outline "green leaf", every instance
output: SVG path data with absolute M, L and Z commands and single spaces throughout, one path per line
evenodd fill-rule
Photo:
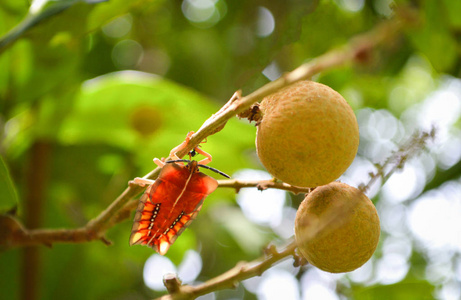
M 84 83 L 80 93 L 77 97 L 73 110 L 65 121 L 57 138 L 65 144 L 106 144 L 138 155 L 139 162 L 147 165 L 145 171 L 149 171 L 154 166 L 151 162 L 153 157 L 166 157 L 171 149 L 182 142 L 189 131 L 196 131 L 219 107 L 213 103 L 207 98 L 180 85 L 146 73 L 131 71 L 113 73 L 90 80 Z M 254 126 L 235 120 L 230 120 L 222 132 L 210 137 L 204 147 L 205 151 L 209 152 L 214 156 L 213 166 L 231 172 L 240 167 L 248 167 L 243 157 L 239 154 L 249 148 L 254 148 Z M 216 165 L 214 161 L 221 163 Z
M 0 205 L 0 213 L 2 213 L 12 209 L 18 204 L 18 198 L 17 193 L 10 175 L 6 164 L 0 155 L 0 200 L 1 198 Z

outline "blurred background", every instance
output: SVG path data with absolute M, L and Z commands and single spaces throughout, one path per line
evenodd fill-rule
M 0 0 L 0 148 L 1 162 L 0 213 L 16 211 L 17 218 L 28 228 L 75 228 L 84 225 L 108 206 L 126 188 L 128 180 L 144 175 L 154 168 L 152 158 L 167 156 L 171 148 L 182 142 L 189 131 L 195 130 L 239 89 L 248 94 L 266 83 L 387 20 L 395 18 L 401 9 L 413 9 L 415 19 L 389 42 L 377 48 L 359 65 L 348 65 L 319 74 L 313 80 L 326 84 L 341 93 L 354 109 L 360 126 L 361 142 L 356 160 L 340 180 L 355 186 L 368 182 L 371 173 L 417 131 L 436 129 L 436 137 L 419 156 L 410 157 L 403 168 L 386 182 L 374 184 L 368 194 L 378 208 L 382 230 L 379 248 L 370 261 L 354 272 L 333 275 L 309 266 L 295 268 L 290 258 L 257 277 L 245 281 L 235 289 L 214 292 L 199 299 L 461 299 L 461 79 L 461 2 L 457 0 L 310 0 L 264 1 L 188 0 L 179 1 L 143 0 L 78 1 L 74 0 Z M 271 242 L 282 246 L 293 234 L 294 215 L 303 197 L 275 190 L 242 189 L 237 195 L 232 189 L 219 189 L 207 198 L 198 217 L 162 258 L 148 247 L 128 246 L 132 217 L 110 229 L 106 235 L 114 244 L 109 247 L 98 241 L 79 244 L 56 244 L 51 248 L 44 247 L 0 249 L 0 299 L 150 299 L 165 294 L 161 276 L 175 271 L 186 284 L 198 284 L 224 272 L 242 260 L 253 260 L 261 255 L 261 249 Z M 270 179 L 258 161 L 254 147 L 255 125 L 234 118 L 220 133 L 209 137 L 203 149 L 213 155 L 212 166 L 241 179 Z

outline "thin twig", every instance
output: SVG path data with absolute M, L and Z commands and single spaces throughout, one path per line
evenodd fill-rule
M 360 185 L 359 188 L 362 192 L 366 193 L 370 188 L 378 179 L 382 179 L 383 185 L 396 171 L 401 170 L 408 159 L 416 155 L 425 148 L 425 146 L 429 139 L 434 139 L 436 132 L 435 128 L 432 128 L 430 132 L 417 132 L 413 134 L 411 138 L 396 151 L 389 156 L 383 164 L 377 164 L 375 165 L 377 169 L 376 172 L 371 172 L 369 181 L 365 184 Z
M 281 182 L 272 180 L 243 180 L 231 179 L 229 180 L 218 180 L 219 187 L 234 188 L 238 192 L 241 188 L 256 187 L 261 191 L 266 189 L 271 188 L 289 191 L 295 194 L 304 193 L 309 193 L 311 190 L 311 188 L 293 186 L 286 183 Z
M 278 262 L 287 257 L 294 254 L 297 242 L 293 241 L 281 251 L 277 251 L 274 247 L 270 247 L 265 255 L 251 262 L 241 262 L 231 269 L 222 274 L 199 285 L 195 286 L 184 285 L 180 286 L 174 286 L 175 293 L 162 296 L 156 300 L 177 300 L 194 299 L 200 296 L 217 290 L 229 288 L 235 288 L 239 282 L 252 277 L 261 275 L 265 271 Z M 176 278 L 170 276 L 169 281 L 170 285 L 172 281 L 177 282 L 181 282 Z

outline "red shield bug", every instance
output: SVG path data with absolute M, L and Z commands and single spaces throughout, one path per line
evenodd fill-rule
M 159 254 L 164 255 L 177 238 L 190 224 L 196 217 L 202 206 L 204 199 L 219 186 L 215 179 L 200 172 L 199 167 L 207 168 L 229 178 L 229 176 L 213 168 L 205 165 L 211 161 L 211 155 L 197 147 L 189 154 L 193 156 L 197 152 L 207 157 L 199 162 L 190 160 L 177 159 L 165 162 L 154 158 L 154 162 L 162 168 L 158 177 L 155 181 L 136 177 L 131 183 L 142 185 L 149 185 L 139 200 L 129 241 L 131 245 L 144 245 L 154 248 Z M 170 157 L 177 158 L 175 153 L 187 145 L 193 132 L 190 132 L 183 143 L 171 151 Z M 186 161 L 188 165 L 183 165 Z

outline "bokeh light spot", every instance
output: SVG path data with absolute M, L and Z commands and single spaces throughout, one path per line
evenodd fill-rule
M 461 158 L 461 132 L 456 129 L 453 130 L 458 132 L 454 134 L 452 138 L 448 139 L 436 150 L 437 154 L 437 158 L 438 166 L 443 169 L 447 169 L 451 167 L 457 163 Z
M 132 27 L 132 16 L 129 14 L 122 16 L 115 19 L 109 22 L 105 25 L 102 28 L 103 33 L 109 37 L 114 38 L 120 38 L 128 34 L 130 31 Z
M 450 126 L 456 122 L 459 118 L 461 110 L 461 98 L 453 92 L 448 90 L 444 90 L 442 91 L 436 91 L 425 100 L 421 110 L 421 112 L 418 116 L 420 126 L 421 125 L 425 128 L 431 128 L 435 124 L 446 127 Z
M 216 9 L 214 5 L 214 1 L 210 0 L 185 0 L 182 7 L 183 12 L 187 19 L 193 22 L 203 22 L 211 18 Z
M 353 282 L 360 283 L 366 283 L 370 281 L 373 277 L 373 259 L 370 259 L 363 265 L 359 268 L 349 273 L 348 272 L 348 276 Z
M 112 59 L 115 65 L 121 69 L 127 69 L 134 68 L 142 58 L 143 54 L 143 49 L 141 45 L 136 41 L 127 39 L 119 42 L 115 45 L 112 51 Z
M 425 175 L 420 173 L 420 169 L 416 167 L 409 163 L 407 163 L 402 171 L 394 173 L 386 182 L 382 189 L 383 197 L 388 201 L 392 203 L 398 203 L 417 196 L 421 192 L 424 187 L 425 183 Z
M 377 279 L 380 283 L 385 284 L 390 284 L 398 282 L 402 280 L 406 275 L 409 269 L 409 265 L 407 261 L 404 256 L 398 253 L 391 253 L 383 255 L 377 264 Z
M 299 285 L 297 281 L 293 275 L 286 271 L 282 270 L 276 270 L 272 269 L 264 273 L 263 279 L 260 284 L 257 293 L 259 299 L 264 300 L 270 300 L 291 299 L 293 300 L 300 299 L 299 294 Z
M 282 219 L 283 206 L 285 202 L 285 191 L 274 189 L 269 189 L 264 191 L 260 191 L 256 189 L 242 189 L 237 195 L 237 202 L 241 208 L 245 216 L 250 220 L 261 225 L 278 226 Z M 240 180 L 268 180 L 272 178 L 271 175 L 263 171 L 246 169 L 234 174 L 233 178 Z
M 310 284 L 307 288 L 303 289 L 303 295 L 302 299 L 305 300 L 315 299 L 330 300 L 337 300 L 341 299 L 336 295 L 336 293 L 324 285 L 323 285 L 319 283 L 312 283 L 314 284 Z
M 197 278 L 200 273 L 202 269 L 202 259 L 200 255 L 196 251 L 192 250 L 188 250 L 185 254 L 183 260 L 178 268 L 178 274 L 180 279 L 185 283 L 191 283 Z
M 163 283 L 163 278 L 164 274 L 171 273 L 177 273 L 176 267 L 174 265 L 168 258 L 157 254 L 152 254 L 147 260 L 144 266 L 143 274 L 144 282 L 148 287 L 154 290 L 161 291 L 167 290 L 166 289 Z
M 200 28 L 208 28 L 214 25 L 221 20 L 227 11 L 227 7 L 224 1 L 214 0 L 184 0 L 181 7 L 182 11 L 184 15 L 191 23 Z
M 258 10 L 257 22 L 256 27 L 256 35 L 260 37 L 266 37 L 268 36 L 274 31 L 275 27 L 275 20 L 271 12 L 267 8 L 263 7 L 259 7 Z
M 149 257 L 145 263 L 143 273 L 144 283 L 151 289 L 159 291 L 164 291 L 166 289 L 163 283 L 164 275 L 170 273 L 177 274 L 183 283 L 188 284 L 193 283 L 194 281 L 200 273 L 202 268 L 202 260 L 199 254 L 193 250 L 187 250 L 183 259 L 178 268 L 166 257 L 158 254 L 154 254 Z
M 338 279 L 344 276 L 343 274 L 334 274 L 325 272 L 320 270 L 316 268 L 311 268 L 306 272 L 305 272 L 301 278 L 300 282 L 302 291 L 302 299 L 305 300 L 315 299 L 330 300 L 338 300 L 340 299 L 336 293 L 336 288 Z
M 376 0 L 372 2 L 372 3 L 374 7 L 377 12 L 384 16 L 389 16 L 391 15 L 393 11 L 391 7 L 394 5 L 394 1 L 392 0 Z
M 357 12 L 363 9 L 364 5 L 364 0 L 337 0 L 336 2 L 338 3 L 339 7 L 341 7 L 343 10 L 351 12 Z
M 411 229 L 416 236 L 423 244 L 425 248 L 434 250 L 441 249 L 461 251 L 461 184 L 453 182 L 449 182 L 437 190 L 426 193 L 411 205 L 409 215 L 409 224 Z
M 273 61 L 262 71 L 263 75 L 265 75 L 268 79 L 272 81 L 275 80 L 281 76 L 281 72 L 280 69 L 275 61 Z

